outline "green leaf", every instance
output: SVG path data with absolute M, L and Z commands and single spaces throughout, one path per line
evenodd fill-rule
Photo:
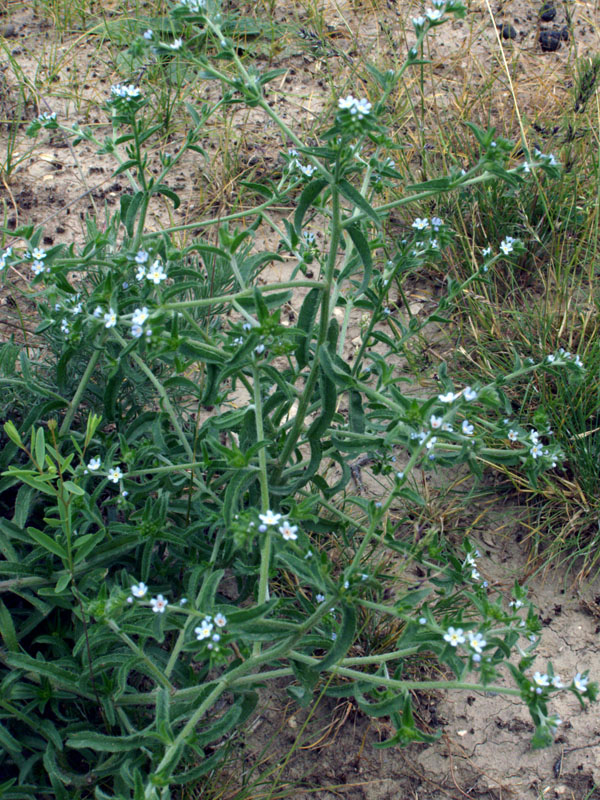
M 63 483 L 63 487 L 70 493 L 79 496 L 85 495 L 85 491 L 80 487 L 72 481 L 68 480 Z
M 0 725 L 0 747 L 9 752 L 16 754 L 21 754 L 23 749 L 21 743 L 14 738 L 4 726 Z M 0 787 L 0 798 L 4 797 L 2 791 L 2 787 Z
M 390 716 L 394 712 L 404 706 L 405 701 L 405 697 L 401 694 L 385 698 L 385 699 L 378 702 L 368 702 L 361 693 L 357 691 L 355 697 L 358 705 L 361 710 L 368 715 L 374 717 Z
M 37 659 L 23 653 L 8 653 L 5 657 L 6 662 L 12 667 L 30 672 L 46 677 L 62 686 L 70 689 L 76 693 L 84 696 L 88 696 L 79 689 L 80 676 L 58 666 L 56 664 Z
M 15 512 L 12 521 L 16 525 L 20 528 L 24 527 L 31 513 L 33 503 L 37 495 L 36 490 L 31 487 L 23 484 L 18 490 L 14 505 Z
M 338 184 L 339 189 L 343 196 L 351 202 L 356 207 L 373 220 L 377 227 L 380 227 L 381 222 L 377 213 L 368 202 L 360 193 L 357 189 L 344 179 L 341 179 Z
M 170 722 L 170 701 L 169 690 L 163 687 L 157 689 L 156 697 L 155 718 L 157 731 L 161 739 L 164 744 L 171 744 L 174 739 L 173 731 Z
M 347 371 L 347 365 L 341 362 L 346 369 L 340 367 L 340 361 L 336 355 L 334 364 L 334 360 L 326 347 L 320 346 L 318 353 L 319 361 L 322 369 L 329 379 L 339 386 L 345 389 L 354 387 L 356 382 L 354 377 Z
M 303 369 L 309 363 L 311 338 L 319 306 L 320 291 L 317 287 L 313 287 L 307 294 L 302 304 L 298 317 L 296 328 L 304 334 L 298 343 L 295 351 L 295 355 L 299 369 Z
M 4 642 L 5 647 L 12 652 L 19 652 L 19 647 L 18 640 L 12 618 L 10 613 L 1 599 L 0 600 L 0 634 Z
M 367 290 L 370 284 L 372 273 L 372 259 L 369 244 L 357 225 L 349 225 L 347 231 L 354 244 L 362 262 L 364 270 L 363 279 L 357 292 L 353 298 L 356 299 Z
M 27 532 L 31 537 L 35 541 L 47 550 L 58 556 L 65 561 L 69 560 L 66 550 L 56 541 L 46 534 L 32 527 L 28 527 Z
M 58 595 L 63 593 L 66 588 L 70 582 L 72 577 L 70 573 L 66 573 L 61 575 L 58 580 L 54 589 L 54 593 Z
M 217 590 L 220 583 L 224 575 L 224 570 L 218 570 L 205 577 L 197 601 L 197 606 L 202 613 L 213 607 Z
M 165 196 L 171 200 L 175 210 L 179 207 L 181 201 L 178 195 L 169 187 L 165 184 L 158 184 L 153 187 L 152 194 L 160 194 Z
M 144 191 L 139 191 L 133 194 L 122 194 L 120 200 L 120 218 L 126 230 L 129 237 L 133 237 L 136 217 L 144 195 Z
M 110 736 L 92 731 L 82 731 L 71 734 L 67 740 L 67 745 L 75 749 L 89 748 L 99 752 L 129 752 L 148 743 L 148 739 L 151 734 L 145 733 L 141 733 L 120 737 Z
M 364 434 L 366 425 L 364 410 L 362 404 L 362 394 L 355 390 L 349 390 L 349 427 L 352 432 L 360 434 Z
M 322 671 L 336 664 L 344 657 L 354 640 L 354 636 L 356 628 L 356 612 L 353 606 L 346 605 L 342 607 L 342 618 L 341 627 L 333 646 L 326 657 L 320 660 L 319 664 L 314 668 Z
M 42 469 L 45 463 L 45 440 L 44 431 L 41 427 L 36 431 L 35 438 L 35 456 L 34 454 L 33 459 Z
M 206 343 L 188 339 L 180 344 L 179 350 L 184 355 L 190 356 L 197 360 L 207 363 L 222 364 L 227 361 L 227 356 L 222 349 Z
M 320 439 L 328 428 L 332 420 L 336 410 L 337 396 L 336 386 L 323 369 L 320 364 L 319 384 L 321 403 L 321 414 L 312 423 L 307 432 L 307 437 L 309 440 Z
M 294 217 L 294 226 L 299 236 L 302 232 L 302 225 L 305 214 L 311 205 L 328 183 L 327 179 L 321 178 L 317 178 L 305 187 L 300 196 Z

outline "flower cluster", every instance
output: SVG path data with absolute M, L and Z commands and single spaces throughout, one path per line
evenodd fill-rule
M 141 93 L 139 88 L 132 84 L 128 85 L 122 84 L 118 84 L 111 86 L 111 100 L 115 101 L 124 100 L 128 103 L 141 97 Z
M 144 250 L 139 250 L 134 258 L 137 265 L 136 279 L 141 282 L 146 279 L 155 285 L 158 285 L 168 277 L 160 260 L 156 258 L 150 267 L 146 266 L 150 257 L 148 252 Z
M 144 331 L 143 325 L 149 317 L 149 313 L 148 308 L 144 306 L 143 308 L 136 308 L 133 313 L 131 323 L 132 324 L 131 331 L 132 338 L 140 338 L 145 333 L 147 339 L 152 336 L 152 330 L 149 325 Z
M 50 270 L 45 261 L 47 254 L 42 248 L 35 248 L 30 252 L 25 253 L 25 259 L 31 259 L 32 263 L 31 267 L 32 271 L 36 277 L 43 273 L 44 271 L 49 272 Z
M 194 632 L 198 641 L 202 641 L 210 637 L 214 643 L 220 641 L 220 636 L 217 632 L 213 633 L 215 626 L 218 628 L 224 628 L 228 622 L 226 618 L 223 614 L 219 613 L 213 617 L 210 615 L 206 615 L 203 619 L 200 625 L 195 628 Z M 209 649 L 213 649 L 212 648 L 209 643 Z
M 313 165 L 309 164 L 304 165 L 300 160 L 300 157 L 298 151 L 292 148 L 288 148 L 288 156 L 287 169 L 291 172 L 299 171 L 303 175 L 309 178 L 313 175 L 317 168 Z
M 339 112 L 337 116 L 337 120 L 343 130 L 353 134 L 361 130 L 367 130 L 371 127 L 372 119 L 371 111 L 373 105 L 365 98 L 359 100 L 351 95 L 349 95 L 344 98 L 339 98 L 338 105 Z
M 266 532 L 269 526 L 278 526 L 278 530 L 285 541 L 292 541 L 298 538 L 297 532 L 299 527 L 290 524 L 288 520 L 283 519 L 281 514 L 268 510 L 267 512 L 259 514 L 260 523 L 258 530 L 262 533 Z
M 7 265 L 7 261 L 12 255 L 12 247 L 7 247 L 0 256 L 0 271 L 4 270 Z

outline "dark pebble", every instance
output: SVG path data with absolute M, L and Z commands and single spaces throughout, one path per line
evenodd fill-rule
M 540 19 L 545 22 L 552 21 L 556 16 L 556 9 L 552 2 L 548 1 L 543 4 L 540 10 Z
M 511 39 L 515 39 L 517 36 L 517 32 L 515 28 L 511 25 L 507 23 L 504 23 L 497 26 L 498 30 L 502 37 L 506 40 Z
M 562 40 L 567 41 L 569 41 L 569 31 L 567 26 L 565 26 L 561 29 L 560 33 Z
M 561 32 L 553 30 L 542 30 L 539 35 L 539 41 L 542 51 L 549 52 L 555 51 L 559 49 L 561 45 Z
M 0 26 L 0 37 L 6 38 L 15 37 L 17 36 L 17 31 L 15 25 L 10 24 Z

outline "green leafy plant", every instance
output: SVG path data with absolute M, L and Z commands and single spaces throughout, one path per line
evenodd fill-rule
M 415 476 L 421 471 L 463 467 L 480 476 L 483 464 L 509 465 L 534 482 L 561 460 L 562 451 L 541 432 L 514 419 L 505 388 L 534 374 L 582 375 L 579 355 L 556 351 L 531 364 L 515 353 L 510 373 L 458 388 L 443 365 L 438 371 L 439 388 L 429 397 L 400 389 L 398 364 L 428 322 L 444 323 L 469 287 L 485 282 L 497 263 L 524 251 L 521 242 L 507 235 L 461 283 L 451 279 L 437 309 L 419 322 L 392 299 L 408 276 L 441 255 L 454 234 L 437 215 L 412 219 L 405 240 L 388 241 L 382 223 L 393 210 L 485 183 L 522 184 L 536 170 L 558 176 L 553 157 L 528 153 L 526 164 L 510 164 L 511 143 L 472 124 L 480 155 L 474 166 L 409 187 L 407 193 L 378 206 L 377 188 L 403 179 L 387 153 L 396 146 L 385 127 L 386 101 L 406 70 L 420 64 L 420 45 L 430 29 L 465 11 L 459 3 L 445 3 L 414 23 L 417 42 L 401 69 L 385 73 L 369 67 L 381 93 L 374 103 L 348 95 L 339 99 L 332 124 L 316 145 L 303 142 L 270 107 L 264 91 L 281 72 L 247 69 L 221 27 L 217 5 L 187 0 L 171 10 L 173 22 L 192 32 L 177 48 L 190 70 L 222 84 L 221 100 L 188 109 L 191 125 L 180 146 L 160 155 L 156 175 L 146 145 L 159 130 L 140 86 L 113 85 L 106 108 L 113 134 L 100 142 L 91 129 L 63 125 L 54 114 L 33 121 L 29 134 L 58 129 L 113 156 L 131 186 L 105 229 L 90 219 L 84 246 L 41 248 L 42 231 L 24 227 L 15 233 L 24 243 L 3 252 L 0 268 L 29 264 L 38 298 L 39 333 L 47 336 L 53 359 L 44 375 L 21 353 L 21 376 L 6 374 L 7 385 L 22 381 L 33 399 L 27 416 L 6 422 L 0 497 L 14 497 L 15 514 L 0 519 L 1 636 L 0 742 L 6 797 L 86 797 L 155 800 L 211 771 L 221 756 L 216 744 L 251 715 L 264 681 L 288 676 L 290 693 L 300 704 L 310 704 L 315 692 L 354 697 L 365 714 L 390 717 L 397 731 L 381 746 L 432 740 L 413 720 L 412 689 L 486 689 L 519 697 L 528 705 L 535 724 L 534 747 L 549 744 L 560 721 L 547 708 L 553 693 L 567 688 L 583 701 L 596 699 L 597 687 L 584 671 L 564 683 L 551 665 L 530 675 L 541 626 L 523 588 L 515 583 L 510 600 L 490 591 L 477 568 L 477 553 L 467 539 L 459 548 L 434 535 L 417 542 L 398 537 L 391 512 L 423 505 Z M 279 180 L 249 186 L 262 202 L 228 216 L 148 232 L 147 215 L 152 204 L 181 202 L 166 178 L 189 150 L 203 154 L 202 135 L 209 117 L 241 102 L 266 114 L 282 131 L 284 168 Z M 394 624 L 397 634 L 384 653 L 353 655 L 365 614 Z M 405 660 L 422 652 L 436 658 L 447 677 L 422 682 L 405 674 Z M 381 480 L 381 496 L 372 501 L 351 490 L 356 470 L 368 463 Z M 406 579 L 390 602 L 380 554 L 399 562 Z M 256 251 L 255 232 L 262 221 L 279 232 L 277 252 Z M 286 255 L 292 263 L 287 280 L 259 282 L 261 272 Z M 362 316 L 361 337 L 350 360 L 344 358 L 350 320 L 358 312 Z M 303 298 L 295 324 L 283 324 L 281 308 L 295 296 Z M 181 245 L 175 234 L 198 228 L 217 230 Z M 418 566 L 425 577 L 418 589 L 410 588 L 410 570 Z M 280 223 L 272 211 L 284 204 L 295 210 Z M 514 679 L 511 686 L 499 680 L 503 666 Z M 322 247 L 309 226 L 327 232 Z M 196 35 L 207 42 L 201 53 L 192 45 Z

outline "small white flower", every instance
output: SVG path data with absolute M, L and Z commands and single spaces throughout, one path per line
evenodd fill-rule
M 357 102 L 357 100 L 351 95 L 349 95 L 345 98 L 340 98 L 338 102 L 338 108 L 342 110 L 350 110 L 354 108 Z
M 67 319 L 63 318 L 61 322 L 61 332 L 66 335 L 70 333 L 70 327 Z
M 210 637 L 212 633 L 214 625 L 206 619 L 202 621 L 201 625 L 194 629 L 195 634 L 198 641 L 202 641 L 202 640 Z
M 154 283 L 155 285 L 159 285 L 163 281 L 167 279 L 167 275 L 162 265 L 157 259 L 146 273 L 146 279 Z
M 143 582 L 138 583 L 140 584 L 135 584 L 131 586 L 131 594 L 137 598 L 143 598 L 146 594 L 148 590 L 148 586 Z
M 440 9 L 437 9 L 433 10 L 427 10 L 425 13 L 429 20 L 433 22 L 439 20 L 443 15 L 443 11 L 439 10 Z
M 442 422 L 441 430 L 445 432 L 452 432 L 453 430 L 453 426 L 448 422 L 444 422 L 443 424 Z
M 584 367 L 584 365 L 580 358 L 580 357 L 577 353 L 574 358 L 574 361 L 575 365 L 583 369 Z
M 299 168 L 302 173 L 303 174 L 308 177 L 311 177 L 316 170 L 316 167 L 311 165 L 301 165 L 300 163 Z
M 438 400 L 442 403 L 452 403 L 457 399 L 458 395 L 452 392 L 448 392 L 445 394 L 438 394 Z
M 474 432 L 474 426 L 467 421 L 469 420 L 463 420 L 461 428 L 463 435 L 468 436 L 472 436 Z
M 558 675 L 554 675 L 551 679 L 551 683 L 553 687 L 558 688 L 564 688 L 564 684 L 562 681 L 561 677 Z
M 151 40 L 153 37 L 153 31 L 150 29 L 148 29 L 144 32 L 143 37 L 143 38 L 147 40 Z
M 424 617 L 420 617 L 418 621 L 419 621 L 419 624 L 424 625 L 427 623 L 427 619 Z
M 538 686 L 543 687 L 549 686 L 550 684 L 549 678 L 547 674 L 542 674 L 538 671 L 536 671 L 533 676 L 533 680 Z
M 43 272 L 45 268 L 43 262 L 39 260 L 35 260 L 37 261 L 34 261 L 31 267 L 32 271 L 33 272 L 35 276 L 37 276 Z
M 505 255 L 507 255 L 513 252 L 513 246 L 512 241 L 509 241 L 509 236 L 500 243 L 500 248 Z
M 154 613 L 164 613 L 165 609 L 168 604 L 168 600 L 165 599 L 161 593 L 155 598 L 151 598 L 150 604 Z
M 476 399 L 477 397 L 477 392 L 474 390 L 469 386 L 467 386 L 464 391 L 463 394 L 464 399 L 468 402 L 470 402 Z
M 267 512 L 263 514 L 259 514 L 259 518 L 262 523 L 267 526 L 280 524 L 279 523 L 282 518 L 282 514 L 276 513 L 268 509 Z
M 513 442 L 514 442 L 518 440 L 518 432 L 514 430 L 510 429 L 507 435 L 509 440 Z
M 265 345 L 261 343 L 254 348 L 254 350 L 257 355 L 261 355 L 265 350 Z
M 217 626 L 222 628 L 223 627 L 227 624 L 227 620 L 225 616 L 221 613 L 217 613 L 214 618 L 214 622 Z
M 464 563 L 464 565 L 474 567 L 476 566 L 476 562 L 472 554 L 468 553 L 465 558 Z
M 137 281 L 142 281 L 145 279 L 146 275 L 146 271 L 144 267 L 143 266 L 139 266 L 136 272 L 135 276 Z
M 369 114 L 372 107 L 371 103 L 366 100 L 368 99 L 364 98 L 355 104 L 355 108 L 358 118 L 361 119 L 365 116 Z
M 412 222 L 412 227 L 418 230 L 423 230 L 429 228 L 429 220 L 426 218 L 417 218 Z
M 31 257 L 34 261 L 46 259 L 47 254 L 43 249 L 39 248 L 34 248 L 31 253 Z
M 95 471 L 99 469 L 101 465 L 101 459 L 98 457 L 94 457 L 96 458 L 93 458 L 89 461 L 87 466 L 90 471 Z
M 420 28 L 424 26 L 426 22 L 426 20 L 423 16 L 419 16 L 412 19 L 412 22 L 415 28 Z
M 325 598 L 324 594 L 318 593 L 315 598 L 318 603 L 320 603 L 324 602 Z
M 491 254 L 491 247 L 489 246 L 482 250 L 482 254 L 485 258 L 486 257 Z
M 279 531 L 285 540 L 295 540 L 298 538 L 297 533 L 298 527 L 291 524 L 285 519 L 282 524 L 279 528 Z
M 177 50 L 181 49 L 183 45 L 183 40 L 180 38 L 178 38 L 173 41 L 173 43 L 169 44 L 168 47 L 173 50 Z
M 109 329 L 116 326 L 117 322 L 117 315 L 115 311 L 110 307 L 108 312 L 104 314 L 103 319 L 105 328 Z
M 101 306 L 97 306 L 94 310 L 93 315 L 96 318 L 100 318 L 103 314 L 103 310 Z
M 107 476 L 108 480 L 116 484 L 123 478 L 123 474 L 119 466 L 108 471 Z
M 427 449 L 432 449 L 436 443 L 437 441 L 437 437 L 433 436 L 427 441 L 426 446 Z
M 463 634 L 463 629 L 460 628 L 456 629 L 451 626 L 448 630 L 446 634 L 444 634 L 443 639 L 447 642 L 453 647 L 455 647 L 459 644 L 463 644 L 465 642 L 465 638 Z
M 139 325 L 133 324 L 131 330 L 131 335 L 135 338 L 139 338 L 142 336 L 143 332 L 143 328 Z
M 435 216 L 431 218 L 431 224 L 433 228 L 437 231 L 443 225 L 443 221 L 440 217 Z
M 553 354 L 549 354 L 546 359 L 546 360 L 548 363 L 552 363 L 555 361 L 555 357 Z
M 441 416 L 439 417 L 432 415 L 430 419 L 430 425 L 433 430 L 441 428 L 443 422 L 443 418 Z
M 480 580 L 481 576 L 477 569 L 472 569 L 471 574 L 471 579 L 476 581 Z
M 534 444 L 530 451 L 531 456 L 535 459 L 543 455 L 543 446 L 539 444 Z
M 474 633 L 468 631 L 467 635 L 469 639 L 469 645 L 477 654 L 481 654 L 486 644 L 486 641 L 481 633 L 472 634 Z
M 147 262 L 149 258 L 149 256 L 148 252 L 142 249 L 140 249 L 137 253 L 135 257 L 135 262 L 138 264 L 143 264 Z
M 586 676 L 582 676 L 581 673 L 577 673 L 573 680 L 573 685 L 579 692 L 584 693 L 587 691 L 588 677 Z
M 142 308 L 136 308 L 133 313 L 132 318 L 132 324 L 142 326 L 149 316 L 148 307 L 144 307 Z

